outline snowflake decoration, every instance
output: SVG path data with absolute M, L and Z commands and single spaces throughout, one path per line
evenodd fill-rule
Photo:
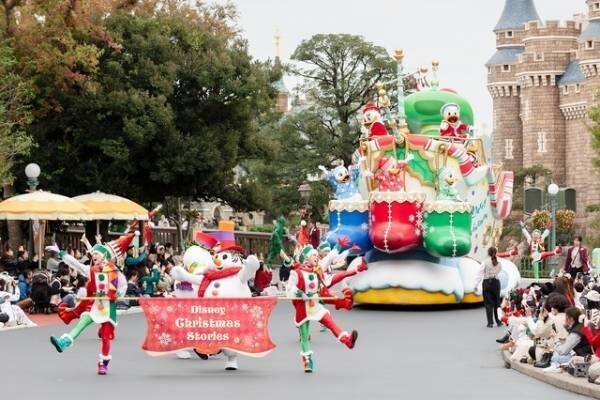
M 373 213 L 371 216 L 371 221 L 374 222 L 376 221 L 375 215 Z
M 364 231 L 368 231 L 369 227 L 370 226 L 366 223 L 362 223 L 364 224 L 361 224 L 361 229 Z
M 263 322 L 260 321 L 256 323 L 256 326 L 259 328 L 263 328 L 264 325 Z
M 164 320 L 168 320 L 169 318 L 169 313 L 165 311 L 164 311 L 160 313 L 159 318 L 159 319 Z
M 168 346 L 172 341 L 171 335 L 167 333 L 162 333 L 158 338 L 159 341 L 162 346 Z
M 411 214 L 408 218 L 409 222 L 413 223 L 415 220 L 415 215 Z
M 435 226 L 434 228 L 433 226 L 429 228 L 429 233 L 434 233 L 435 231 Z
M 149 309 L 149 313 L 152 314 L 158 314 L 156 313 L 160 312 L 160 308 L 158 306 L 154 305 L 152 305 Z
M 421 230 L 417 228 L 416 230 L 415 228 L 415 233 L 418 237 L 419 236 L 421 235 Z
M 248 304 L 244 303 L 241 307 L 243 311 L 247 311 L 249 307 Z
M 168 313 L 172 313 L 174 310 L 175 309 L 171 306 L 168 306 L 166 309 L 166 310 Z
M 233 338 L 234 343 L 239 344 L 240 342 L 240 338 L 238 337 L 234 337 L 234 340 Z
M 262 308 L 259 306 L 255 305 L 250 309 L 250 313 L 253 319 L 258 320 L 262 318 L 263 314 Z

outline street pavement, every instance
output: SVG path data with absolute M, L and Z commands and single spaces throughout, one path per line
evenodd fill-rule
M 346 329 L 358 329 L 359 336 L 356 348 L 350 351 L 336 341 L 331 334 L 314 328 L 312 334 L 315 368 L 313 375 L 303 373 L 300 356 L 297 331 L 293 324 L 293 311 L 291 304 L 279 303 L 271 319 L 271 336 L 278 347 L 264 359 L 240 357 L 238 371 L 224 371 L 224 359 L 179 360 L 173 355 L 150 358 L 140 348 L 145 335 L 145 320 L 142 314 L 121 316 L 116 339 L 113 345 L 113 357 L 108 376 L 98 376 L 95 371 L 99 350 L 96 328 L 92 326 L 66 353 L 58 354 L 48 341 L 50 334 L 59 335 L 65 331 L 65 325 L 55 325 L 0 332 L 0 370 L 2 399 L 59 399 L 79 397 L 87 400 L 100 399 L 184 399 L 308 399 L 430 399 L 558 399 L 563 400 L 584 398 L 556 388 L 504 368 L 495 339 L 504 333 L 502 328 L 486 329 L 483 309 L 419 310 L 389 310 L 355 309 L 351 311 L 333 311 L 334 318 Z

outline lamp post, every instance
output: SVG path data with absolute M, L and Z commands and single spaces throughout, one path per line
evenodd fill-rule
M 39 183 L 38 178 L 41 172 L 41 170 L 38 164 L 34 163 L 29 163 L 25 168 L 25 175 L 28 177 L 27 181 L 29 188 L 30 191 L 35 191 Z
M 553 183 L 548 186 L 547 191 L 549 195 L 549 203 L 551 211 L 552 223 L 551 238 L 550 249 L 553 251 L 556 246 L 556 217 L 557 199 L 557 195 L 559 192 L 559 186 Z M 555 270 L 556 264 L 555 257 L 552 257 L 551 261 L 551 265 Z
M 25 173 L 30 192 L 34 192 L 36 190 L 39 183 L 38 178 L 41 172 L 39 165 L 35 163 L 29 163 L 25 168 Z M 34 253 L 34 243 L 33 222 L 34 221 L 30 220 L 29 225 L 29 240 L 28 251 L 31 258 Z M 41 254 L 38 255 L 39 260 L 41 260 Z
M 310 208 L 309 201 L 313 190 L 309 183 L 304 183 L 298 187 L 298 191 L 300 194 L 301 199 L 303 199 L 305 204 L 305 208 L 307 212 L 307 214 L 306 218 L 308 219 L 310 216 Z

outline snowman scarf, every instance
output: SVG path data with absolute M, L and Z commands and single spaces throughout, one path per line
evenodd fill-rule
M 212 281 L 221 279 L 229 277 L 238 273 L 241 269 L 241 267 L 232 267 L 217 271 L 207 271 L 203 274 L 203 278 L 198 289 L 198 296 L 203 298 L 207 289 Z

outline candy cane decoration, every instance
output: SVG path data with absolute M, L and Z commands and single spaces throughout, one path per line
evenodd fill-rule
M 507 218 L 511 211 L 513 194 L 514 176 L 513 172 L 509 171 L 505 171 L 501 172 L 498 181 L 496 181 L 496 177 L 493 171 L 490 169 L 487 176 L 489 184 L 488 186 L 488 190 L 492 211 L 495 217 L 502 219 Z

